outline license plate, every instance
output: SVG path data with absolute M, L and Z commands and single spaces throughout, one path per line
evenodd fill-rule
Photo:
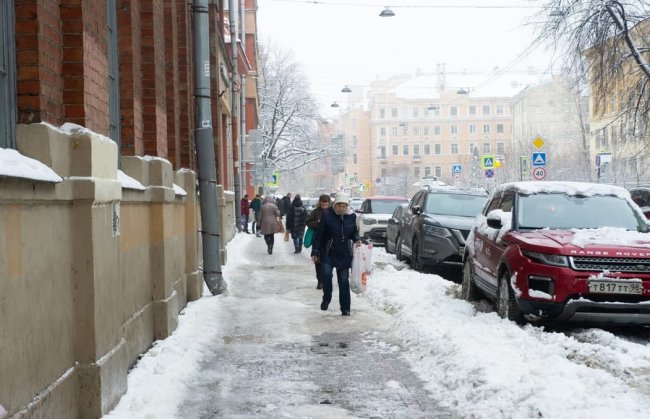
M 615 294 L 643 294 L 643 284 L 639 282 L 617 281 L 611 281 L 591 280 L 589 283 L 589 292 L 592 293 Z
M 382 238 L 385 238 L 386 237 L 386 233 L 384 232 L 382 232 L 381 235 Z

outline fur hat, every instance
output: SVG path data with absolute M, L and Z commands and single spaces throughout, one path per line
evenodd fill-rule
M 339 203 L 343 203 L 347 205 L 349 205 L 349 198 L 347 195 L 343 194 L 337 194 L 337 195 L 334 201 L 334 205 L 338 204 Z

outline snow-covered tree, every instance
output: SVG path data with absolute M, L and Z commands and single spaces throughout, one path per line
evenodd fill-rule
M 299 65 L 293 58 L 290 52 L 269 45 L 265 48 L 261 48 L 260 57 L 261 64 L 258 82 L 260 107 L 259 122 L 262 138 L 261 158 L 267 168 L 283 172 L 291 171 L 323 157 L 339 154 L 344 154 L 345 150 L 339 142 L 323 138 L 318 134 L 317 123 L 321 118 L 315 101 L 310 92 L 308 82 Z

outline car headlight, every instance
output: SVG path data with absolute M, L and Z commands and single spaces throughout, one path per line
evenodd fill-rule
M 522 251 L 523 255 L 524 255 L 534 261 L 542 264 L 554 266 L 567 267 L 569 266 L 567 257 L 562 255 L 557 255 L 547 254 L 536 252 L 526 251 Z
M 367 225 L 377 224 L 377 220 L 370 218 L 363 218 L 363 222 L 366 226 Z
M 451 237 L 452 235 L 450 231 L 447 228 L 424 224 L 423 227 L 424 231 L 426 234 L 435 235 L 443 237 Z

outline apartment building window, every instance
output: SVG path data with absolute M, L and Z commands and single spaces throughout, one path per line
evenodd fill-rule
M 458 154 L 458 144 L 454 143 L 452 143 L 451 146 L 451 154 Z
M 434 135 L 439 136 L 441 133 L 441 127 L 439 126 L 434 126 Z
M 409 155 L 409 146 L 405 144 L 404 146 L 403 144 L 403 155 L 405 156 Z
M 470 143 L 469 146 L 469 153 L 472 154 L 474 153 L 477 148 L 475 143 Z
M 397 136 L 398 134 L 398 132 L 397 127 L 392 127 L 391 132 L 393 136 Z
M 355 154 L 357 153 L 353 154 L 353 164 L 357 164 L 357 154 Z
M 504 133 L 504 124 L 498 124 L 497 123 L 496 128 L 497 133 Z
M 458 134 L 458 126 L 456 125 L 451 125 L 450 130 L 451 134 L 454 135 Z
M 121 119 L 120 112 L 119 75 L 118 39 L 117 32 L 117 0 L 107 0 L 107 19 L 108 41 L 108 76 L 109 98 L 109 137 L 116 142 L 119 150 L 120 146 L 121 127 L 120 122 Z M 119 151 L 118 153 L 118 161 L 119 159 Z
M 427 126 L 426 125 L 423 129 L 423 134 L 424 136 L 428 136 L 429 134 L 429 127 Z
M 424 171 L 424 176 L 427 177 L 431 176 L 431 167 L 427 166 L 425 166 Z
M 490 105 L 483 105 L 482 109 L 483 109 L 482 115 L 489 115 L 490 113 Z
M 419 134 L 419 127 L 414 127 L 413 130 L 413 134 L 414 136 L 418 136 Z
M 413 108 L 412 111 L 413 118 L 418 118 L 419 116 L 419 108 Z
M 469 127 L 469 133 L 471 134 L 475 134 L 476 132 L 476 125 L 474 124 L 470 124 Z
M 419 156 L 420 154 L 420 149 L 419 144 L 414 144 L 413 147 L 413 155 L 415 156 Z
M 397 156 L 398 154 L 398 145 L 392 145 L 392 155 Z
M 380 119 L 385 119 L 386 115 L 385 109 L 384 108 L 380 108 L 379 113 L 380 111 Z
M 435 166 L 435 176 L 437 177 L 441 177 L 442 170 L 441 166 Z
M 416 178 L 420 178 L 420 167 L 416 167 L 418 166 L 414 167 L 414 177 Z
M 458 114 L 458 107 L 456 106 L 451 106 L 450 109 L 450 116 L 457 116 Z
M 408 126 L 407 128 L 406 126 L 402 128 L 402 135 L 404 135 L 404 136 L 408 135 Z
M 16 106 L 16 74 L 15 55 L 14 0 L 8 0 L 6 1 L 0 1 L 0 148 L 15 148 Z
M 487 143 L 487 142 L 483 144 L 483 149 L 484 153 L 489 153 L 490 151 L 490 143 Z
M 490 132 L 490 125 L 488 124 L 484 124 L 483 127 L 483 133 L 485 134 L 489 134 Z
M 386 159 L 386 146 L 380 146 L 380 158 L 382 159 Z
M 356 129 L 357 127 L 357 121 L 355 117 L 354 119 L 352 119 L 351 123 L 352 129 Z
M 425 144 L 424 147 L 424 154 L 426 155 L 430 155 L 431 153 L 431 149 L 430 144 Z
M 386 129 L 387 128 L 384 127 L 380 128 L 380 136 L 386 136 Z
M 474 105 L 470 105 L 469 108 L 469 115 L 476 115 L 476 106 Z
M 496 154 L 500 155 L 504 155 L 505 153 L 505 144 L 502 142 L 498 142 L 496 145 Z
M 425 110 L 425 114 L 431 116 L 439 116 L 440 114 L 440 108 L 439 106 L 435 108 L 430 110 L 429 109 Z
M 354 135 L 352 137 L 352 146 L 355 147 L 357 146 L 357 137 L 358 136 Z
M 381 171 L 381 177 L 384 178 L 387 176 L 387 170 L 386 168 L 382 168 Z
M 503 105 L 496 105 L 496 113 L 497 115 L 501 115 L 505 112 L 504 111 Z
M 434 144 L 434 154 L 436 155 L 440 155 L 441 153 L 441 144 Z
M 395 119 L 398 118 L 398 109 L 396 108 L 391 108 L 391 118 Z

